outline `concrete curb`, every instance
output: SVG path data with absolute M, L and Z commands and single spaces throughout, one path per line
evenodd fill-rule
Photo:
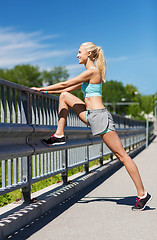
M 83 174 L 79 173 L 72 176 L 72 183 L 68 184 L 69 185 L 56 184 L 32 194 L 32 197 L 37 197 L 37 202 L 29 204 L 17 203 L 18 204 L 13 203 L 1 208 L 0 211 L 1 216 L 0 225 L 0 240 L 26 225 L 46 212 L 52 208 L 58 205 L 74 195 L 79 192 L 82 191 L 101 177 L 106 175 L 119 169 L 123 165 L 119 160 L 115 159 L 115 160 L 110 161 L 105 165 L 92 170 L 89 174 Z M 129 153 L 132 157 L 136 155 L 145 148 L 145 144 L 141 145 L 133 151 Z

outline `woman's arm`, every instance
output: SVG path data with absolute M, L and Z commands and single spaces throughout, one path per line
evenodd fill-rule
M 57 91 L 61 90 L 66 89 L 70 87 L 75 86 L 79 84 L 81 84 L 85 81 L 89 81 L 92 75 L 92 71 L 91 70 L 87 70 L 85 71 L 76 77 L 71 79 L 64 82 L 62 82 L 48 86 L 39 88 L 31 88 L 37 91 L 55 91 L 55 94 L 57 89 Z
M 59 94 L 66 91 L 67 92 L 71 92 L 75 90 L 77 90 L 81 88 L 82 83 L 74 86 L 73 86 L 60 90 L 55 90 L 43 91 L 41 92 L 46 93 L 47 92 L 49 94 Z

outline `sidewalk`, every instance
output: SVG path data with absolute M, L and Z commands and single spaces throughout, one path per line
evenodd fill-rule
M 156 175 L 157 167 L 157 139 L 155 139 L 149 146 L 136 157 L 134 159 L 138 167 L 146 189 L 152 194 L 153 198 L 144 211 L 140 212 L 135 212 L 131 210 L 131 206 L 135 204 L 136 189 L 124 167 L 123 167 L 116 172 L 109 178 L 102 178 L 89 188 L 83 193 L 75 194 L 69 199 L 60 204 L 59 207 L 51 210 L 34 221 L 8 238 L 6 239 L 17 240 L 27 239 L 32 240 L 60 240 L 64 239 L 73 240 L 84 240 L 88 239 L 93 240 L 131 240 L 135 239 L 142 240 L 156 240 L 157 236 L 157 173 Z

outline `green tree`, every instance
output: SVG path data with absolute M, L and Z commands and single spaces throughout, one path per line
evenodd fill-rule
M 125 100 L 128 102 L 136 102 L 140 105 L 128 105 L 128 107 L 126 113 L 127 115 L 131 115 L 132 118 L 141 120 L 144 119 L 143 115 L 141 113 L 142 109 L 141 111 L 140 102 L 141 96 L 138 91 L 138 90 L 134 85 L 130 84 L 126 84 L 125 89 Z
M 154 111 L 154 99 L 153 95 L 145 95 L 141 96 L 141 101 L 140 105 L 142 110 L 143 111 L 147 114 L 148 114 L 153 111 Z
M 32 87 L 33 86 L 38 87 L 42 86 L 43 80 L 41 73 L 38 66 L 32 66 L 28 64 L 26 65 L 18 65 L 16 66 L 12 69 L 0 69 L 0 78 L 2 78 L 9 81 L 14 82 L 18 84 L 23 85 L 28 87 Z
M 11 75 L 9 70 L 7 69 L 0 69 L 0 79 L 11 81 L 12 80 L 9 80 Z
M 83 101 L 84 101 L 84 97 L 82 92 L 81 89 L 77 90 L 76 90 L 71 93 L 75 95 L 75 96 L 79 98 Z
M 125 95 L 125 89 L 122 83 L 114 80 L 110 80 L 112 81 L 107 81 L 102 87 L 103 98 L 103 102 L 106 103 L 112 103 L 112 106 L 109 106 L 106 104 L 108 109 L 111 111 L 115 111 L 115 109 L 113 109 L 113 106 L 115 106 L 115 103 L 120 102 L 121 102 L 121 100 Z M 116 109 L 116 113 L 120 114 L 124 112 L 125 112 L 125 106 L 117 106 Z
M 67 80 L 69 76 L 68 72 L 66 68 L 61 66 L 57 66 L 59 67 L 55 67 L 50 71 L 46 71 L 45 69 L 42 73 L 42 74 L 44 81 L 47 85 L 51 85 L 57 83 L 61 81 L 65 81 Z M 79 90 L 77 90 L 73 91 L 73 94 L 79 98 L 83 100 L 84 98 L 83 99 L 83 94 L 80 88 Z
M 124 97 L 125 93 L 125 89 L 122 83 L 123 82 L 114 81 L 116 80 L 110 80 L 112 81 L 108 81 L 104 84 L 103 84 L 102 88 L 103 96 L 103 101 L 106 102 L 117 102 L 121 101 L 122 97 Z
M 58 82 L 68 80 L 66 79 L 70 76 L 65 68 L 65 67 L 60 66 L 58 67 L 54 67 L 51 71 L 47 71 L 45 70 L 41 72 L 38 66 L 32 66 L 28 64 L 26 65 L 18 65 L 11 69 L 0 69 L 0 78 L 6 80 L 17 83 L 18 84 L 30 87 L 34 86 L 35 87 L 40 87 L 43 85 L 43 81 L 44 82 L 49 85 L 54 84 Z
M 66 68 L 61 66 L 57 66 L 59 67 L 55 67 L 50 71 L 46 71 L 45 69 L 42 73 L 43 78 L 46 84 L 47 83 L 49 85 L 51 85 L 61 81 L 64 81 L 68 79 L 69 75 Z
M 127 111 L 127 115 L 131 115 L 131 118 L 141 120 L 145 120 L 144 115 L 143 113 L 142 115 L 142 111 L 140 105 L 129 105 Z
M 135 102 L 139 102 L 140 94 L 138 93 L 138 89 L 134 86 L 131 84 L 126 84 L 125 89 L 124 87 L 125 91 L 125 97 L 126 101 Z

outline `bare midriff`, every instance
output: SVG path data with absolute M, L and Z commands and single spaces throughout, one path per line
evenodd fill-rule
M 97 109 L 101 109 L 105 108 L 103 103 L 102 98 L 101 96 L 95 96 L 93 97 L 86 97 L 85 99 L 86 109 L 91 110 Z

